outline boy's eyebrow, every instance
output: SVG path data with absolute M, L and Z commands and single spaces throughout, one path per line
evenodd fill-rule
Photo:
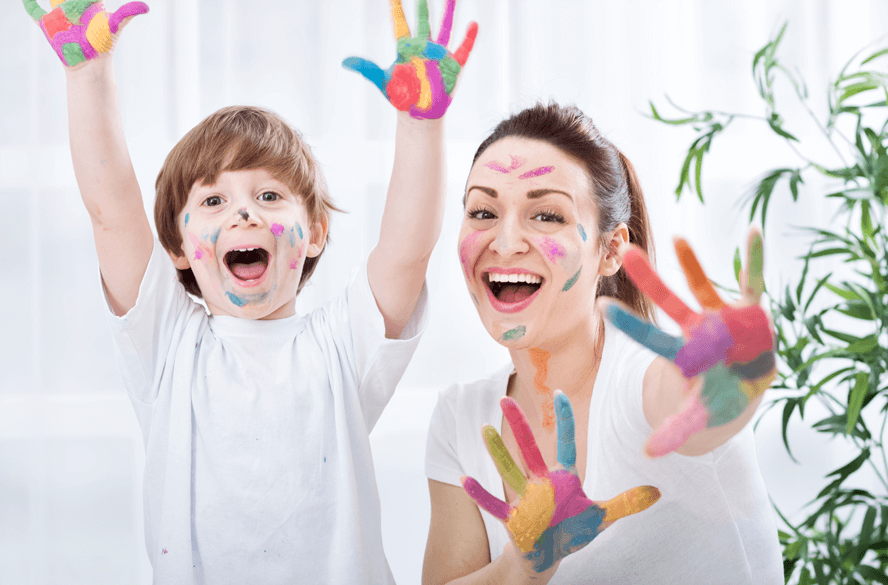
M 534 189 L 526 192 L 527 199 L 538 199 L 551 193 L 566 195 L 572 202 L 573 198 L 569 193 L 555 189 L 544 188 L 542 189 Z M 467 196 L 471 190 L 476 189 L 480 190 L 493 198 L 497 198 L 498 194 L 495 189 L 488 187 L 473 185 L 467 189 L 463 202 L 464 206 L 467 200 Z

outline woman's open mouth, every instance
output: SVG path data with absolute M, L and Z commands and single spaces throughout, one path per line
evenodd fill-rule
M 226 253 L 224 259 L 226 265 L 229 271 L 235 278 L 240 286 L 248 287 L 258 285 L 263 281 L 266 274 L 269 262 L 269 255 L 267 251 L 258 247 L 247 248 L 232 250 Z
M 489 301 L 496 310 L 506 313 L 515 313 L 523 310 L 532 303 L 541 288 L 544 281 L 540 276 L 529 273 L 517 273 L 507 274 L 496 272 L 486 272 L 484 276 Z

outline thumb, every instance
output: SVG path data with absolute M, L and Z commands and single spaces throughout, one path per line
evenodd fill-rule
M 387 82 L 385 72 L 379 66 L 372 62 L 362 58 L 356 57 L 351 57 L 346 59 L 342 63 L 343 67 L 356 72 L 362 75 L 376 86 L 385 95 L 386 89 Z
M 109 27 L 112 34 L 118 34 L 129 22 L 135 16 L 147 13 L 150 8 L 143 2 L 129 2 L 121 7 L 109 16 Z

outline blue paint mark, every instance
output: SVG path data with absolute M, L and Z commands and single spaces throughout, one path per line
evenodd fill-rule
M 212 235 L 210 239 L 211 243 L 215 244 L 221 232 L 221 228 L 220 228 L 214 233 L 216 234 Z
M 326 457 L 324 457 L 324 462 L 326 462 Z
M 296 241 L 295 235 L 294 228 L 289 229 L 289 234 L 288 236 L 291 247 L 295 247 Z
M 533 551 L 524 555 L 526 559 L 533 561 L 533 568 L 535 572 L 540 573 L 548 569 L 557 561 L 577 551 L 593 540 L 597 535 L 605 514 L 601 508 L 592 503 L 584 512 L 564 520 L 554 527 L 549 527 L 539 538 Z
M 431 42 L 428 42 L 423 53 L 423 57 L 427 59 L 438 61 L 444 58 L 447 54 L 447 49 L 443 46 L 439 44 Z
M 476 305 L 480 306 L 480 304 L 477 298 L 474 293 L 471 293 L 471 295 Z
M 295 226 L 298 232 L 298 235 L 300 239 L 303 239 L 303 231 L 300 224 L 297 221 L 296 226 Z
M 242 308 L 246 304 L 245 300 L 229 292 L 225 292 L 231 302 L 237 306 Z
M 565 394 L 558 392 L 555 397 L 554 404 L 557 421 L 557 433 L 558 437 L 557 456 L 558 461 L 569 471 L 576 463 L 575 424 L 571 403 Z
M 587 241 L 587 236 L 583 227 L 581 224 L 577 224 L 577 229 L 582 238 L 584 242 Z
M 388 81 L 388 75 L 380 67 L 373 63 L 362 58 L 352 57 L 345 59 L 342 63 L 343 67 L 361 74 L 367 79 L 376 85 L 381 92 L 386 95 L 386 88 Z
M 190 215 L 187 212 L 185 218 L 184 226 L 187 227 L 187 223 L 188 225 Z

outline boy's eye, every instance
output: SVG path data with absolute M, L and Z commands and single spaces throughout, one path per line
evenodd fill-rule
M 222 203 L 222 199 L 220 197 L 216 196 L 212 196 L 207 198 L 204 202 L 205 205 L 210 206 L 216 206 L 221 204 Z
M 278 200 L 281 197 L 277 193 L 273 192 L 266 192 L 259 196 L 261 201 L 270 202 Z
M 481 208 L 477 208 L 471 210 L 467 212 L 467 217 L 471 219 L 482 220 L 495 219 L 496 217 L 492 212 L 487 209 Z

